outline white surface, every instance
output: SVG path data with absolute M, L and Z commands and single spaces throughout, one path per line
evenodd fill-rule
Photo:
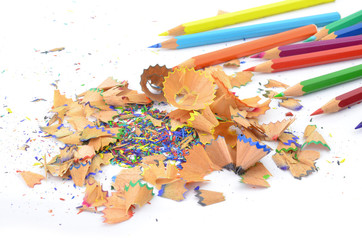
M 271 187 L 267 189 L 252 188 L 239 182 L 239 177 L 227 171 L 213 173 L 206 177 L 210 182 L 201 186 L 206 189 L 223 192 L 226 198 L 224 202 L 205 207 L 198 205 L 194 192 L 190 191 L 185 201 L 177 202 L 155 196 L 148 205 L 136 210 L 133 218 L 121 224 L 109 225 L 104 224 L 101 215 L 86 213 L 77 214 L 75 207 L 81 205 L 84 189 L 72 187 L 72 182 L 64 181 L 51 177 L 33 189 L 27 187 L 16 170 L 29 170 L 43 174 L 43 170 L 33 166 L 44 153 L 54 156 L 59 146 L 51 140 L 43 139 L 37 132 L 51 106 L 54 87 L 49 84 L 57 82 L 59 89 L 69 97 L 95 86 L 109 76 L 122 80 L 128 80 L 132 89 L 139 89 L 139 77 L 147 66 L 158 64 L 171 67 L 193 56 L 240 43 L 239 41 L 176 51 L 151 49 L 146 47 L 168 38 L 158 37 L 159 33 L 185 22 L 215 15 L 217 10 L 234 11 L 274 2 L 270 0 L 248 1 L 183 1 L 179 3 L 168 1 L 11 1 L 1 2 L 0 13 L 1 30 L 0 35 L 0 116 L 4 115 L 0 120 L 0 229 L 2 236 L 18 236 L 42 239 L 64 239 L 68 237 L 135 239 L 181 239 L 198 238 L 301 239 L 315 238 L 335 239 L 347 236 L 359 236 L 362 197 L 360 185 L 362 165 L 360 155 L 362 132 L 353 128 L 362 120 L 361 104 L 332 115 L 316 116 L 311 119 L 331 147 L 331 151 L 321 150 L 321 157 L 317 162 L 318 171 L 301 180 L 294 179 L 290 173 L 279 170 L 271 160 L 271 154 L 261 160 L 273 175 L 269 180 Z M 255 74 L 253 82 L 237 91 L 241 98 L 258 95 L 259 82 L 263 85 L 270 78 L 292 85 L 302 80 L 361 63 L 360 59 L 274 74 Z M 309 114 L 337 95 L 361 86 L 362 79 L 300 98 L 305 108 L 295 113 L 297 120 L 290 128 L 301 135 L 310 120 Z M 337 11 L 344 17 L 360 9 L 360 0 L 336 0 L 336 2 L 253 21 L 242 25 Z M 120 167 L 108 165 L 98 177 L 106 189 L 110 188 L 111 177 L 119 172 Z M 281 120 L 289 110 L 276 108 L 270 110 L 261 118 L 262 122 Z M 246 58 L 240 70 L 253 66 L 263 60 Z M 66 47 L 62 52 L 46 54 L 39 53 L 57 47 Z M 32 138 L 28 151 L 17 150 L 28 138 Z M 46 102 L 30 102 L 36 98 L 45 98 Z M 8 114 L 5 108 L 10 108 L 12 113 Z

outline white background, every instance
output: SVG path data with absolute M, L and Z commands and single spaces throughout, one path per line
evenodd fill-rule
M 186 201 L 176 202 L 155 196 L 148 205 L 136 210 L 133 218 L 123 223 L 112 225 L 105 225 L 100 214 L 88 213 L 77 214 L 76 206 L 81 205 L 84 188 L 74 188 L 72 183 L 52 177 L 31 189 L 26 186 L 16 170 L 28 170 L 43 174 L 43 170 L 32 165 L 46 153 L 49 158 L 56 154 L 60 145 L 53 141 L 41 138 L 38 125 L 44 125 L 44 117 L 51 108 L 54 87 L 50 85 L 56 82 L 61 92 L 71 97 L 97 85 L 109 76 L 122 80 L 128 80 L 132 89 L 140 89 L 139 82 L 143 69 L 156 64 L 172 67 L 193 56 L 243 42 L 238 41 L 181 50 L 150 49 L 146 47 L 167 39 L 157 35 L 182 23 L 216 15 L 219 9 L 230 12 L 275 2 L 274 0 L 243 1 L 160 1 L 33 1 L 1 1 L 0 10 L 0 143 L 0 232 L 3 236 L 60 239 L 80 237 L 110 239 L 186 239 L 190 238 L 307 239 L 335 239 L 348 236 L 360 237 L 361 195 L 360 181 L 362 165 L 360 156 L 362 131 L 353 129 L 362 119 L 361 104 L 334 114 L 313 117 L 312 121 L 331 147 L 331 151 L 321 149 L 321 157 L 317 162 L 318 171 L 301 180 L 294 179 L 291 174 L 277 168 L 269 155 L 261 161 L 273 175 L 269 180 L 271 187 L 267 189 L 249 187 L 239 182 L 239 177 L 227 171 L 213 173 L 206 177 L 211 182 L 200 185 L 205 189 L 223 192 L 226 198 L 224 202 L 205 207 L 198 205 L 194 191 L 188 191 Z M 235 91 L 242 98 L 261 95 L 260 89 L 271 78 L 292 85 L 300 81 L 361 63 L 360 59 L 272 74 L 255 74 L 252 83 Z M 310 123 L 310 114 L 332 98 L 362 85 L 362 79 L 302 97 L 303 109 L 294 113 L 297 119 L 290 129 L 301 137 L 305 127 Z M 344 17 L 361 9 L 359 0 L 337 0 L 335 2 L 240 24 L 244 25 L 338 11 Z M 283 119 L 289 110 L 277 107 L 276 100 L 271 103 L 273 108 L 260 118 L 262 124 Z M 121 170 L 118 166 L 108 166 L 97 176 L 106 189 L 110 189 L 111 178 Z M 239 70 L 228 70 L 230 74 L 258 64 L 264 60 L 245 58 Z M 57 47 L 65 47 L 65 51 L 47 54 L 39 53 Z M 28 151 L 17 150 L 30 138 Z M 30 102 L 36 98 L 43 98 L 48 101 Z

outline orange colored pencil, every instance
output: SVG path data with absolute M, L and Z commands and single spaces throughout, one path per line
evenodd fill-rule
M 303 40 L 311 36 L 317 32 L 317 27 L 313 24 L 309 25 L 287 31 L 247 42 L 234 46 L 208 53 L 193 57 L 178 65 L 177 67 L 181 66 L 186 67 L 198 69 L 226 62 L 230 60 L 239 58 L 251 55 L 257 53 L 279 46 L 285 45 Z
M 336 62 L 349 60 L 353 59 L 357 59 L 362 57 L 362 44 L 359 45 L 327 50 L 323 51 L 316 52 L 297 55 L 286 57 L 270 60 L 258 65 L 244 70 L 245 71 L 263 72 L 266 73 L 277 72 L 307 67 Z

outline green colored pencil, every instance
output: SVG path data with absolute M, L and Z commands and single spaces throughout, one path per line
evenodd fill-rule
M 334 72 L 313 78 L 306 80 L 302 81 L 299 83 L 287 89 L 283 92 L 276 95 L 273 97 L 296 96 L 301 96 L 307 94 L 324 89 L 330 87 L 347 82 L 357 79 L 362 77 L 362 64 L 355 66 Z
M 324 37 L 338 30 L 354 25 L 362 21 L 362 10 L 359 11 L 341 19 L 336 21 L 329 24 L 324 27 L 314 35 L 305 40 L 304 42 L 308 42 L 321 40 Z

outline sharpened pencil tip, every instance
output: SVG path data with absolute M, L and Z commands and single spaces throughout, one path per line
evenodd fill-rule
M 265 52 L 261 52 L 261 53 L 256 54 L 250 57 L 251 58 L 263 58 L 265 54 Z
M 249 68 L 242 71 L 254 71 L 255 69 L 255 67 L 253 67 Z
M 362 122 L 358 124 L 355 129 L 357 129 L 362 128 Z
M 147 47 L 150 48 L 161 48 L 162 47 L 161 43 L 156 43 L 158 44 L 155 44 L 151 46 Z
M 274 98 L 284 97 L 286 95 L 282 92 L 274 96 Z
M 312 113 L 310 116 L 318 115 L 324 113 L 324 111 L 323 110 L 319 108 L 319 109 Z
M 169 34 L 167 30 L 166 32 L 164 32 L 158 35 L 161 36 L 168 36 Z
M 305 42 L 311 42 L 316 40 L 316 37 L 314 36 L 312 36 L 307 39 L 303 41 Z

